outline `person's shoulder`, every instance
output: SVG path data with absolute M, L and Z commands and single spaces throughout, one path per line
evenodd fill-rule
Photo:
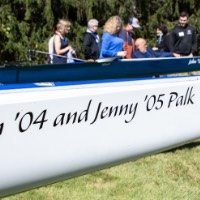
M 55 33 L 54 38 L 57 39 L 59 38 L 60 40 L 60 35 L 56 34 Z
M 171 31 L 176 31 L 177 30 L 181 28 L 179 27 L 177 23 L 172 29 Z
M 108 32 L 104 32 L 102 36 L 102 38 L 107 38 L 111 37 L 111 34 Z
M 188 25 L 187 28 L 188 29 L 195 31 L 196 29 L 196 28 L 190 25 Z
M 112 35 L 108 32 L 106 31 L 102 33 L 104 34 L 102 35 L 107 36 L 108 36 Z
M 121 29 L 119 33 L 119 36 L 123 38 L 125 38 L 127 34 L 127 30 L 123 29 Z
M 122 28 L 120 31 L 120 33 L 126 33 L 128 31 L 126 29 Z
M 170 35 L 174 35 L 175 33 L 175 35 L 179 33 L 180 31 L 184 31 L 183 30 L 182 28 L 178 26 L 178 24 L 173 27 L 175 28 L 171 28 L 173 29 L 169 32 Z
M 147 48 L 148 52 L 152 52 L 153 54 L 154 50 L 149 46 Z
M 164 36 L 162 37 L 163 39 L 164 40 L 170 36 L 170 32 L 167 33 L 162 35 Z
M 137 49 L 133 51 L 132 57 L 135 58 L 142 58 L 143 57 L 141 52 Z
M 133 52 L 133 54 L 137 54 L 141 52 L 137 49 L 136 48 Z
M 54 34 L 49 40 L 48 43 L 50 43 L 48 44 L 53 43 L 54 38 Z
M 86 31 L 85 33 L 84 31 L 84 37 L 91 37 L 92 34 Z
M 54 35 L 55 36 L 54 34 L 49 40 L 50 40 L 54 39 Z

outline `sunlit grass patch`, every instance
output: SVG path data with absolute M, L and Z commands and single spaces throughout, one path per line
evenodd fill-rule
M 190 199 L 195 200 L 199 200 L 200 194 L 200 141 L 198 141 L 185 145 L 181 147 L 158 154 L 140 159 L 134 162 L 130 162 L 122 165 L 103 170 L 79 177 L 68 180 L 45 187 L 9 197 L 8 197 L 3 200 L 135 200 L 150 200 L 161 199 L 168 200 L 177 199 L 186 200 Z

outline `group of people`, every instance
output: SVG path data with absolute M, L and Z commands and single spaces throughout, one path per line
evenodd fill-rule
M 189 16 L 187 12 L 181 12 L 179 17 L 178 24 L 168 33 L 167 27 L 161 23 L 157 27 L 157 45 L 152 48 L 148 46 L 147 41 L 143 38 L 135 38 L 134 29 L 141 28 L 138 19 L 134 17 L 129 18 L 127 25 L 124 28 L 120 16 L 113 16 L 108 19 L 104 25 L 103 34 L 101 38 L 97 33 L 98 28 L 99 24 L 98 20 L 94 19 L 89 20 L 88 23 L 87 29 L 84 35 L 83 44 L 85 59 L 88 60 L 95 60 L 100 58 L 113 57 L 117 57 L 129 59 L 134 58 L 170 57 L 193 56 L 197 48 L 197 37 L 196 33 L 195 28 L 189 25 Z M 49 42 L 49 53 L 52 58 L 51 63 L 64 63 L 69 62 L 69 58 L 74 56 L 75 52 L 73 48 L 69 45 L 69 41 L 67 35 L 69 32 L 71 23 L 66 20 L 60 20 L 57 25 L 54 35 Z

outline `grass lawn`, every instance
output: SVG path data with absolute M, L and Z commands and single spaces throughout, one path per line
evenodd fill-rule
M 26 192 L 2 199 L 5 200 L 135 200 L 180 200 L 200 200 L 200 140 L 197 141 L 169 151 L 155 155 L 140 159 L 134 162 L 130 162 L 122 165 L 103 170 L 55 184 Z

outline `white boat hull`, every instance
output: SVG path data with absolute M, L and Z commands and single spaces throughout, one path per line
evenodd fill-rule
M 2 197 L 62 180 L 121 163 L 165 150 L 191 141 L 200 138 L 200 125 L 199 121 L 200 109 L 200 79 L 197 75 L 196 77 L 144 80 L 94 84 L 70 86 L 12 90 L 5 90 L 0 92 L 0 158 L 1 162 L 0 167 L 0 197 Z

